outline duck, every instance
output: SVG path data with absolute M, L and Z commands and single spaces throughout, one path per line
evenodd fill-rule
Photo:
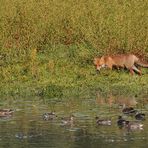
M 68 116 L 70 117 L 62 117 L 61 120 L 62 124 L 66 125 L 70 125 L 74 123 L 74 117 L 76 116 L 73 115 Z
M 96 123 L 99 125 L 106 125 L 110 126 L 111 124 L 111 120 L 107 119 L 101 119 L 98 117 L 96 117 Z
M 43 120 L 52 120 L 56 118 L 58 116 L 54 113 L 56 112 L 46 112 L 48 113 L 44 113 L 43 116 Z
M 123 127 L 125 125 L 126 121 L 125 118 L 124 120 L 122 116 L 118 116 L 117 125 L 121 127 Z
M 143 130 L 143 124 L 139 122 L 133 121 L 126 121 L 125 126 L 128 130 L 139 130 L 137 129 Z
M 9 109 L 0 109 L 0 117 L 3 117 L 12 116 L 12 115 L 14 111 L 15 110 Z
M 135 116 L 135 119 L 138 120 L 145 120 L 145 114 L 143 113 L 139 113 L 137 112 Z
M 133 107 L 125 107 L 125 105 L 123 105 L 123 108 L 122 113 L 128 115 L 132 115 L 137 113 L 137 109 L 136 111 Z

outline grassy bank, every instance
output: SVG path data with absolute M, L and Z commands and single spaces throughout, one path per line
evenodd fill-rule
M 102 70 L 100 74 L 96 74 L 95 68 L 92 61 L 92 54 L 82 47 L 76 46 L 71 46 L 67 47 L 62 45 L 58 47 L 53 49 L 52 54 L 48 52 L 46 53 L 35 53 L 34 49 L 30 56 L 34 55 L 36 57 L 30 59 L 26 61 L 25 65 L 21 63 L 15 64 L 8 67 L 3 67 L 3 78 L 1 81 L 1 94 L 10 95 L 22 94 L 23 95 L 36 95 L 52 97 L 74 96 L 78 95 L 89 96 L 89 95 L 99 93 L 103 95 L 113 94 L 114 95 L 133 95 L 131 96 L 148 95 L 148 84 L 148 69 L 143 69 L 143 76 L 136 75 L 132 76 L 129 73 L 129 71 L 123 70 L 118 71 L 118 70 L 111 71 L 106 69 Z
M 104 70 L 97 76 L 92 61 L 95 55 L 100 56 L 104 54 L 125 53 L 133 53 L 137 54 L 145 60 L 148 61 L 148 33 L 147 29 L 148 23 L 147 17 L 148 7 L 148 0 L 141 1 L 141 0 L 130 1 L 126 0 L 122 1 L 108 1 L 82 0 L 73 2 L 69 0 L 57 0 L 53 1 L 45 0 L 41 1 L 33 0 L 12 0 L 11 3 L 7 0 L 2 0 L 0 8 L 0 62 L 1 73 L 0 80 L 0 92 L 2 96 L 7 95 L 39 95 L 51 97 L 78 95 L 89 96 L 92 92 L 93 94 L 100 93 L 103 95 L 111 94 L 118 95 L 130 95 L 134 96 L 143 95 L 147 95 L 148 85 L 147 74 L 148 70 L 144 70 L 144 75 L 140 77 L 138 75 L 131 77 L 127 71 L 112 71 Z

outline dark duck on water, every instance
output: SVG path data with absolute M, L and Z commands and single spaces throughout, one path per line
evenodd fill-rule
M 143 130 L 143 124 L 139 122 L 133 121 L 126 121 L 125 126 L 128 130 Z
M 145 120 L 145 114 L 143 113 L 139 113 L 137 112 L 135 116 L 135 119 L 138 120 Z
M 125 107 L 125 103 L 123 106 L 122 113 L 128 115 L 132 115 L 137 113 L 137 109 L 136 111 L 133 107 Z
M 0 117 L 3 117 L 12 116 L 12 115 L 14 111 L 15 110 L 9 109 L 0 109 Z
M 101 119 L 98 117 L 96 117 L 96 123 L 99 125 L 109 125 L 110 127 L 111 123 L 111 120 L 107 119 Z
M 65 125 L 72 125 L 74 122 L 74 117 L 76 116 L 73 115 L 68 116 L 70 117 L 62 117 L 61 120 L 62 124 Z
M 122 116 L 119 116 L 117 121 L 117 125 L 121 127 L 123 127 L 125 125 L 126 121 L 125 118 L 124 120 Z
M 52 120 L 56 118 L 58 116 L 54 113 L 56 112 L 50 112 L 48 113 L 49 112 L 43 114 L 43 120 Z

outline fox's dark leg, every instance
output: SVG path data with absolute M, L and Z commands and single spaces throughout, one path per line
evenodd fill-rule
M 138 73 L 140 76 L 141 74 L 141 70 L 140 70 L 134 65 L 133 64 L 132 69 Z

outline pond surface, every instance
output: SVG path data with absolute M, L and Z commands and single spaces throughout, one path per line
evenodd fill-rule
M 10 108 L 15 109 L 13 116 L 8 118 L 0 118 L 0 148 L 4 148 L 8 147 L 15 148 L 42 148 L 46 147 L 57 148 L 89 148 L 108 147 L 112 148 L 117 147 L 144 148 L 148 147 L 148 120 L 147 116 L 148 110 L 148 98 L 139 99 L 135 100 L 134 98 L 116 98 L 112 97 L 106 98 L 97 97 L 96 99 L 92 98 L 86 99 L 75 98 L 65 99 L 54 99 L 50 100 L 39 98 L 27 98 L 29 99 L 15 98 L 1 101 L 1 108 Z M 144 124 L 143 130 L 139 130 L 129 131 L 125 128 L 121 129 L 117 126 L 117 120 L 118 116 L 122 114 L 120 105 L 125 104 L 129 106 L 133 106 L 141 112 L 145 113 L 147 119 L 141 122 Z M 103 119 L 112 119 L 112 126 L 106 126 L 96 125 L 95 117 L 98 116 Z M 54 120 L 50 121 L 44 121 L 42 117 L 43 113 L 51 111 L 55 111 L 58 117 Z M 63 125 L 61 122 L 61 117 L 69 116 L 73 114 L 75 117 L 75 122 L 71 125 Z M 129 117 L 124 115 L 124 118 L 131 120 L 135 120 L 134 117 Z

